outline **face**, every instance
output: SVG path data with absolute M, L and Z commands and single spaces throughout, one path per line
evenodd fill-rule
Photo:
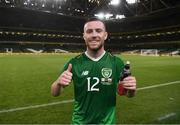
M 107 32 L 106 32 L 104 24 L 100 21 L 89 21 L 91 22 L 87 22 L 84 26 L 84 32 L 83 36 L 87 47 L 89 50 L 97 51 L 101 49 L 104 49 L 104 42 L 107 38 Z

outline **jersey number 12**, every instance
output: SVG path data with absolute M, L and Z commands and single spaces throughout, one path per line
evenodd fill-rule
M 89 77 L 88 76 L 87 81 L 88 84 L 87 91 L 99 91 L 99 88 L 95 88 L 98 87 L 95 85 L 98 85 L 99 81 L 100 81 L 98 77 L 91 77 L 93 78 Z M 91 83 L 91 81 L 95 81 L 94 83 Z M 93 80 L 91 80 L 91 79 L 92 79 Z M 91 86 L 91 84 L 92 84 L 92 85 Z

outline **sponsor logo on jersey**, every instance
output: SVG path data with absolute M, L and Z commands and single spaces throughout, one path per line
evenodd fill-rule
M 89 71 L 83 71 L 81 75 L 82 76 L 87 76 L 89 73 Z
M 112 79 L 110 78 L 101 78 L 101 83 L 104 85 L 111 85 L 112 83 Z
M 102 76 L 105 78 L 101 78 L 101 83 L 104 85 L 111 85 L 112 83 L 112 78 L 110 78 L 112 74 L 112 69 L 108 68 L 104 68 L 101 70 Z

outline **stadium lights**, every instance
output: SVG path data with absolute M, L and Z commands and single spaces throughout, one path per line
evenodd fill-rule
M 41 32 L 40 34 L 39 32 L 38 36 L 42 36 Z
M 26 2 L 24 2 L 24 5 L 28 5 L 28 3 Z
M 125 15 L 114 15 L 109 13 L 103 14 L 105 13 L 101 13 L 93 15 L 101 19 L 107 19 L 105 20 L 111 19 L 115 19 L 113 18 L 117 19 L 121 19 L 125 18 Z
M 5 2 L 9 4 L 11 2 L 9 0 L 5 0 Z
M 28 33 L 23 32 L 22 35 L 26 35 Z
M 81 13 L 79 12 L 84 13 L 84 11 L 79 9 L 74 9 L 74 11 L 78 12 Z M 69 9 L 70 9 L 70 8 L 69 7 Z
M 113 16 L 113 14 L 107 13 L 108 14 L 100 13 L 99 14 L 95 14 L 95 16 L 101 19 L 111 19 L 109 18 Z
M 104 17 L 104 14 L 102 13 L 98 13 L 100 14 L 95 14 L 95 16 L 101 19 L 105 18 Z
M 152 34 L 147 34 L 147 36 L 152 36 Z
M 127 0 L 125 1 L 129 4 L 135 4 L 137 0 Z
M 158 36 L 162 35 L 160 33 L 156 33 L 157 37 Z
M 89 3 L 95 3 L 99 4 L 100 2 L 100 0 L 88 0 Z
M 10 32 L 6 32 L 4 33 L 8 35 L 9 33 Z
M 33 36 L 36 36 L 38 34 L 34 33 L 33 32 Z
M 125 15 L 116 15 L 115 19 L 116 18 L 117 19 L 121 19 L 125 18 Z
M 44 2 L 42 5 L 43 9 L 45 6 Z
M 11 32 L 12 35 L 15 35 L 15 32 Z
M 120 0 L 110 0 L 112 1 L 108 4 L 113 5 L 118 5 L 120 2 Z
M 114 15 L 112 14 L 107 13 L 107 14 L 104 15 L 105 19 L 108 19 Z

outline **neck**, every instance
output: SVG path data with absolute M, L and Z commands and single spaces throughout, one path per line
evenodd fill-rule
M 104 52 L 105 51 L 103 47 L 99 50 L 95 51 L 96 50 L 91 50 L 87 48 L 87 54 L 93 58 L 95 58 L 95 59 L 101 56 Z

